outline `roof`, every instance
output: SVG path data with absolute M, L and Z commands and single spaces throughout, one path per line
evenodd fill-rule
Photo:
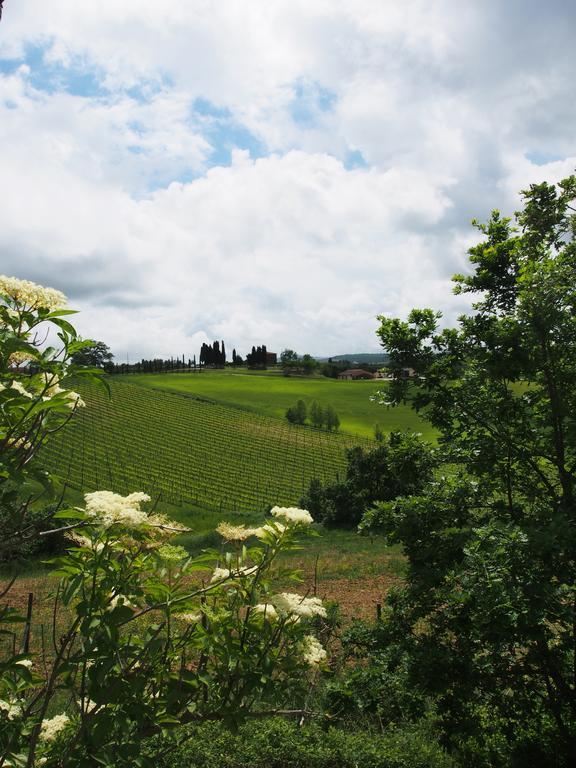
M 339 374 L 340 376 L 349 375 L 366 375 L 372 377 L 373 375 L 372 373 L 367 371 L 363 369 L 349 369 L 344 371 Z

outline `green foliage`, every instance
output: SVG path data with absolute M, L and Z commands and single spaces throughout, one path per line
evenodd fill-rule
M 76 352 L 72 356 L 72 362 L 77 365 L 104 369 L 109 371 L 110 365 L 114 356 L 107 345 L 103 342 L 91 342 L 90 346 Z
M 32 652 L 10 653 L 0 662 L 0 764 L 31 765 L 46 757 L 48 764 L 76 768 L 93 764 L 113 766 L 154 765 L 141 755 L 141 738 L 157 733 L 168 733 L 184 723 L 217 719 L 233 724 L 242 722 L 254 708 L 273 714 L 284 701 L 301 708 L 314 685 L 327 654 L 314 636 L 314 617 L 327 615 L 320 599 L 275 592 L 269 580 L 277 556 L 295 546 L 309 530 L 310 516 L 299 510 L 276 508 L 262 527 L 251 529 L 222 523 L 218 529 L 227 544 L 193 559 L 182 548 L 165 543 L 179 528 L 164 516 L 145 512 L 140 506 L 150 498 L 140 492 L 122 497 L 107 491 L 86 495 L 86 509 L 63 510 L 56 515 L 72 539 L 68 553 L 54 562 L 61 581 L 55 597 L 54 618 L 63 611 L 70 617 L 65 629 L 53 634 L 53 653 L 50 659 Z M 0 637 L 24 619 L 6 607 L 0 611 Z
M 310 354 L 305 354 L 299 359 L 297 353 L 289 349 L 285 349 L 280 356 L 280 360 L 283 373 L 286 377 L 292 374 L 305 375 L 310 375 L 315 371 L 318 366 L 317 362 Z
M 389 623 L 379 620 L 374 625 L 356 619 L 346 630 L 341 638 L 342 648 L 341 672 L 327 684 L 323 698 L 325 710 L 330 716 L 339 718 L 354 717 L 357 722 L 364 722 L 368 719 L 384 728 L 392 727 L 398 723 L 422 722 L 432 708 L 430 699 L 426 697 L 412 678 L 407 654 L 391 641 Z
M 299 727 L 294 723 L 277 718 L 267 721 L 246 723 L 236 732 L 230 732 L 218 724 L 208 723 L 190 730 L 186 744 L 172 751 L 165 744 L 159 743 L 151 746 L 157 768 L 261 768 L 382 768 L 453 768 L 453 763 L 437 744 L 434 738 L 426 728 L 395 729 L 385 734 L 310 725 Z
M 378 501 L 390 500 L 405 495 L 419 493 L 430 478 L 437 459 L 435 453 L 415 435 L 394 432 L 374 449 L 368 451 L 358 446 L 347 451 L 348 464 L 344 481 L 323 487 L 318 480 L 313 481 L 301 503 L 311 512 L 316 519 L 328 525 L 357 525 L 368 507 Z
M 338 416 L 332 405 L 328 404 L 324 409 L 323 415 L 324 417 L 324 424 L 325 428 L 329 431 L 337 431 L 340 425 L 340 421 Z
M 53 517 L 60 507 L 57 503 L 45 505 L 38 503 L 30 508 L 25 502 L 16 484 L 8 482 L 4 484 L 0 500 L 0 531 L 4 541 L 1 552 L 1 563 L 26 560 L 31 557 L 44 556 L 51 556 L 61 553 L 65 548 L 65 541 L 62 534 L 42 535 L 55 527 Z
M 573 213 L 576 196 L 576 176 L 554 185 L 534 185 L 524 193 L 524 210 L 516 215 L 519 231 L 495 211 L 487 225 L 477 225 L 485 239 L 470 250 L 473 274 L 455 277 L 457 291 L 476 294 L 475 313 L 461 318 L 459 328 L 439 331 L 433 310 L 413 310 L 407 322 L 382 317 L 379 333 L 397 376 L 389 396 L 397 402 L 410 399 L 440 432 L 439 445 L 450 465 L 450 477 L 438 477 L 420 495 L 379 504 L 367 513 L 362 526 L 382 531 L 390 542 L 402 543 L 410 563 L 406 589 L 394 597 L 389 622 L 390 635 L 409 658 L 413 681 L 436 698 L 443 735 L 462 756 L 464 764 L 474 766 L 569 766 L 576 760 L 576 622 L 576 528 L 574 524 L 576 451 L 576 220 Z M 413 384 L 400 379 L 400 368 L 411 365 L 418 374 Z
M 317 428 L 322 428 L 324 425 L 324 410 L 320 404 L 316 401 L 313 401 L 310 408 L 310 419 L 311 425 Z
M 38 465 L 36 457 L 43 443 L 52 435 L 62 429 L 84 404 L 79 395 L 66 387 L 72 376 L 88 376 L 98 381 L 97 371 L 76 366 L 72 359 L 94 342 L 79 340 L 74 328 L 66 318 L 75 312 L 63 308 L 67 298 L 59 292 L 26 281 L 0 276 L 0 560 L 29 554 L 32 540 L 45 525 L 50 509 L 45 507 L 56 499 L 50 476 Z M 43 346 L 42 342 L 50 332 L 57 337 L 60 346 Z
M 307 414 L 307 408 L 305 402 L 302 400 L 298 400 L 296 404 L 287 409 L 286 413 L 286 417 L 289 422 L 294 424 L 298 424 L 302 425 L 306 422 Z

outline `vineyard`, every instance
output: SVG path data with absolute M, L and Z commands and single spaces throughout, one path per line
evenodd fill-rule
M 260 511 L 270 504 L 295 505 L 312 478 L 334 480 L 346 470 L 345 449 L 358 444 L 369 445 L 370 441 L 362 438 L 329 433 L 310 428 L 290 425 L 280 420 L 184 395 L 156 391 L 113 379 L 110 398 L 103 388 L 85 385 L 79 389 L 88 407 L 79 410 L 66 428 L 44 447 L 42 458 L 48 469 L 61 477 L 70 487 L 88 492 L 98 489 L 125 493 L 141 490 L 172 504 L 192 503 L 209 508 L 244 511 Z

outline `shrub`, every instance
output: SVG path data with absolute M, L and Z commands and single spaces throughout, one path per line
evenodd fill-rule
M 300 727 L 295 723 L 276 718 L 268 721 L 245 723 L 235 734 L 217 724 L 205 724 L 190 731 L 188 743 L 170 752 L 166 744 L 156 742 L 151 749 L 157 768 L 269 768 L 379 768 L 453 768 L 454 764 L 438 745 L 425 725 L 402 730 L 394 728 L 384 735 L 361 730 L 343 730 L 333 727 L 322 727 L 314 724 Z

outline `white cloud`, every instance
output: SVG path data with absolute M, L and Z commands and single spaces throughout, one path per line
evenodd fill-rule
M 576 11 L 560 0 L 456 5 L 445 0 L 376 3 L 372 0 L 189 1 L 108 0 L 86 5 L 64 0 L 6 3 L 0 40 L 0 58 L 17 60 L 36 46 L 36 60 L 0 77 L 0 268 L 64 288 L 83 312 L 78 319 L 84 334 L 101 337 L 123 355 L 192 353 L 202 340 L 222 337 L 243 351 L 254 343 L 328 353 L 375 347 L 375 314 L 402 314 L 417 304 L 444 308 L 452 318 L 464 299 L 449 296 L 451 272 L 465 270 L 465 249 L 477 238 L 468 225 L 473 215 L 484 219 L 495 206 L 509 213 L 519 206 L 518 190 L 537 180 L 556 180 L 573 170 L 576 153 L 572 128 L 576 114 L 571 85 L 576 58 L 570 32 Z M 256 160 L 236 150 L 230 167 L 210 167 L 215 157 L 224 159 L 243 128 L 261 141 L 264 157 Z M 88 74 L 100 87 L 94 92 L 66 85 L 68 74 Z M 221 111 L 217 118 L 194 109 L 199 98 Z M 344 163 L 354 151 L 367 167 L 348 171 Z

